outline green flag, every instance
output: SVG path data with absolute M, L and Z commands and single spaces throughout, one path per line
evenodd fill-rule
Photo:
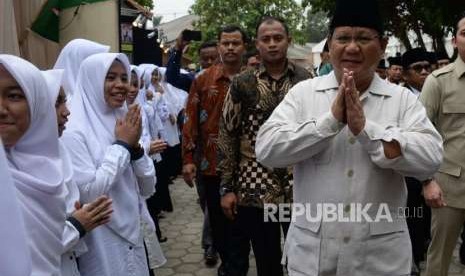
M 59 12 L 64 9 L 73 7 L 78 6 L 84 4 L 88 4 L 96 2 L 106 1 L 108 0 L 47 0 L 38 16 L 33 23 L 30 29 L 35 32 L 41 36 L 52 41 L 59 42 Z

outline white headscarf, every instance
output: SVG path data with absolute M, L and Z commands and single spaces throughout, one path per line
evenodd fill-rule
M 104 53 L 109 52 L 110 46 L 100 44 L 96 42 L 84 39 L 75 39 L 67 43 L 60 53 L 56 62 L 53 69 L 63 69 L 65 70 L 63 83 L 63 87 L 70 100 L 73 94 L 80 65 L 81 65 L 82 61 L 91 55 L 99 53 Z
M 0 242 L 3 253 L 0 256 L 0 275 L 19 276 L 29 276 L 31 272 L 31 259 L 29 250 L 26 243 L 26 235 L 24 222 L 14 185 L 9 170 L 2 142 L 0 141 L 0 174 L 1 178 L 0 193 L 0 219 L 4 222 L 0 224 Z
M 114 130 L 117 118 L 123 118 L 127 110 L 126 106 L 114 109 L 108 106 L 104 99 L 104 85 L 107 72 L 115 60 L 119 60 L 125 68 L 129 77 L 131 73 L 129 61 L 124 54 L 110 53 L 103 53 L 90 56 L 82 62 L 78 77 L 76 89 L 78 99 L 72 103 L 70 110 L 72 115 L 67 128 L 62 137 L 73 136 L 84 141 L 88 150 L 81 152 L 71 151 L 72 161 L 82 155 L 88 155 L 93 160 L 93 164 L 74 164 L 74 178 L 78 186 L 95 181 L 95 172 L 101 165 L 107 148 L 115 142 Z M 137 181 L 133 171 L 132 166 L 128 166 L 116 179 L 108 194 L 113 200 L 112 207 L 114 211 L 111 220 L 107 225 L 116 233 L 127 240 L 136 244 L 140 233 L 140 219 Z
M 160 72 L 162 79 L 161 77 L 160 83 L 162 86 L 165 92 L 167 101 L 168 101 L 173 105 L 175 114 L 176 116 L 185 106 L 188 95 L 189 94 L 187 92 L 181 89 L 177 88 L 170 84 L 166 81 L 166 68 L 164 67 L 159 67 L 158 70 Z
M 67 190 L 66 201 L 66 212 L 68 216 L 72 214 L 75 210 L 74 203 L 79 200 L 79 191 L 77 187 L 73 181 L 73 170 L 71 160 L 67 151 L 62 141 L 59 139 L 59 146 L 60 156 L 62 161 L 63 167 L 63 172 L 64 182 L 66 186 Z M 58 69 L 53 70 L 43 71 L 42 70 L 42 74 L 46 81 L 48 87 L 48 91 L 53 102 L 56 102 L 59 94 L 60 89 L 62 85 L 64 70 Z
M 39 70 L 27 61 L 11 55 L 0 55 L 0 62 L 15 79 L 21 87 L 28 101 L 30 117 L 30 124 L 26 132 L 15 145 L 6 152 L 10 170 L 17 190 L 26 227 L 27 240 L 31 254 L 33 275 L 59 275 L 60 263 L 62 248 L 61 240 L 66 218 L 65 209 L 63 177 L 61 170 L 62 166 L 59 155 L 57 118 L 54 109 L 54 103 L 47 92 L 47 85 Z

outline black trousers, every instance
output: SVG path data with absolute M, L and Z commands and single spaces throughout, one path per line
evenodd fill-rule
M 201 180 L 203 185 L 204 185 L 206 197 L 206 201 L 209 217 L 211 230 L 212 232 L 213 245 L 219 254 L 221 259 L 224 264 L 228 264 L 228 258 L 227 241 L 230 235 L 231 223 L 225 216 L 221 207 L 221 197 L 219 192 L 221 179 L 217 176 L 209 176 L 201 175 Z
M 155 162 L 154 165 L 155 165 L 157 181 L 155 194 L 150 197 L 147 201 L 147 206 L 150 213 L 153 217 L 160 213 L 162 211 L 173 212 L 173 206 L 170 194 L 169 187 L 170 177 L 167 172 L 167 168 L 168 164 L 164 159 L 160 162 Z
M 409 231 L 412 247 L 413 259 L 418 268 L 419 263 L 425 259 L 424 257 L 427 250 L 428 241 L 430 240 L 431 224 L 431 211 L 430 207 L 426 205 L 424 198 L 422 195 L 422 183 L 414 178 L 406 177 L 407 191 L 408 189 L 407 208 L 406 219 Z
M 227 271 L 229 276 L 246 276 L 249 266 L 249 262 L 250 244 L 252 244 L 253 251 L 255 256 L 257 272 L 258 276 L 283 276 L 283 268 L 281 264 L 281 259 L 282 255 L 281 248 L 281 227 L 283 227 L 283 232 L 286 234 L 290 223 L 281 224 L 280 222 L 264 222 L 264 210 L 260 208 L 238 206 L 238 212 L 236 217 L 232 224 L 231 236 L 229 240 L 229 246 L 228 250 L 230 259 L 228 263 Z

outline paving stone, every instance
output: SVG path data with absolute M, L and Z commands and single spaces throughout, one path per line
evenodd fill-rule
M 183 264 L 182 266 L 178 266 L 176 269 L 176 272 L 179 273 L 192 273 L 200 269 L 198 264 Z
M 187 254 L 186 250 L 178 249 L 172 249 L 164 252 L 165 257 L 168 258 L 178 258 L 183 256 Z
M 169 185 L 174 207 L 174 212 L 165 214 L 165 218 L 160 220 L 160 225 L 164 235 L 168 237 L 168 241 L 161 244 L 163 250 L 168 261 L 164 266 L 155 270 L 155 275 L 160 276 L 217 276 L 217 269 L 220 262 L 214 267 L 206 267 L 203 258 L 203 250 L 200 245 L 203 222 L 203 215 L 199 205 L 196 201 L 198 196 L 195 189 L 189 189 L 182 179 L 178 178 L 173 185 Z M 465 276 L 465 266 L 461 265 L 458 259 L 458 254 L 459 242 L 454 252 L 448 276 Z M 256 276 L 255 260 L 252 251 L 249 260 L 250 266 L 248 276 Z M 424 264 L 421 264 L 422 274 L 424 276 Z M 288 275 L 285 271 L 284 275 Z
M 182 261 L 186 263 L 199 263 L 203 261 L 203 254 L 195 253 L 190 253 L 181 258 Z
M 175 275 L 175 271 L 173 269 L 169 268 L 159 268 L 157 269 L 156 270 L 156 275 L 159 276 L 166 276 Z

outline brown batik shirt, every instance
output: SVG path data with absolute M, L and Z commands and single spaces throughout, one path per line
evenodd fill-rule
M 218 130 L 223 102 L 231 81 L 224 73 L 222 64 L 217 64 L 205 70 L 193 81 L 189 94 L 185 111 L 185 120 L 183 128 L 182 150 L 183 160 L 183 164 L 195 164 L 202 175 L 216 176 Z
M 219 132 L 218 147 L 220 161 L 218 166 L 222 179 L 221 187 L 226 191 L 233 191 L 239 196 L 239 205 L 251 206 L 263 208 L 263 203 L 274 203 L 289 202 L 291 194 L 292 176 L 290 169 L 274 169 L 265 167 L 257 162 L 255 154 L 255 145 L 257 134 L 261 125 L 265 122 L 290 89 L 295 84 L 310 77 L 308 71 L 289 62 L 285 72 L 279 80 L 274 79 L 268 74 L 263 66 L 258 69 L 244 72 L 233 79 L 224 103 Z

